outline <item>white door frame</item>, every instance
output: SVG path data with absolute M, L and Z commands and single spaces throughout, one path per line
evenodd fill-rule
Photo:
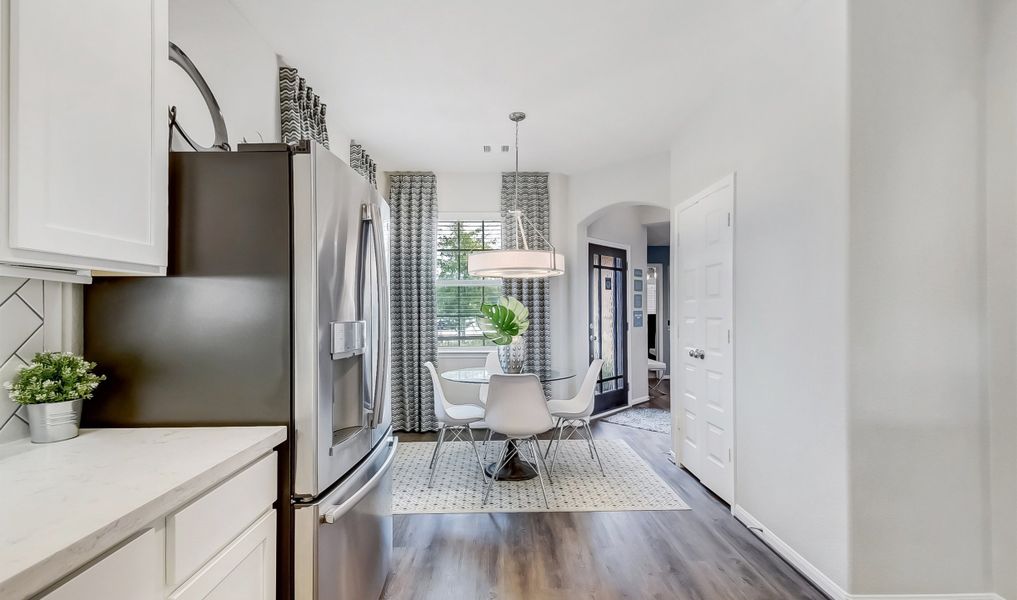
M 626 336 L 626 349 L 625 380 L 628 386 L 626 405 L 632 406 L 631 366 L 632 346 L 632 321 L 631 317 L 632 307 L 632 257 L 631 245 L 616 242 L 587 236 L 585 246 L 586 254 L 588 258 L 590 243 L 622 250 L 626 252 Z M 586 273 L 586 295 L 585 300 L 587 317 L 586 322 L 588 326 L 590 320 L 589 299 L 590 290 L 589 281 L 589 266 L 587 258 L 584 269 Z M 616 409 L 602 413 L 599 418 L 624 409 L 624 406 Z M 589 333 L 588 328 L 585 332 L 587 343 L 586 355 L 588 358 Z
M 733 200 L 731 213 L 732 217 L 731 256 L 731 301 L 732 305 L 731 322 L 732 383 L 731 404 L 732 427 L 731 432 L 732 458 L 732 476 L 737 482 L 737 429 L 736 425 L 737 413 L 737 396 L 735 383 L 736 371 L 736 361 L 737 325 L 734 308 L 737 291 L 735 284 L 735 274 L 737 267 L 734 258 L 737 200 L 736 173 L 732 172 L 684 201 L 672 207 L 671 225 L 670 280 L 672 282 L 669 309 L 673 318 L 678 315 L 678 290 L 679 280 L 677 276 L 678 260 L 680 249 L 678 235 L 680 214 L 683 210 L 707 196 L 725 187 L 731 187 Z M 682 421 L 679 417 L 684 409 L 680 393 L 674 387 L 679 378 L 673 377 L 668 381 L 671 406 L 672 434 L 671 438 L 672 452 L 676 465 L 681 465 L 682 460 L 681 427 Z M 671 327 L 670 342 L 673 355 L 678 346 L 678 323 Z M 732 485 L 732 496 L 730 507 L 733 513 L 736 502 L 737 485 Z

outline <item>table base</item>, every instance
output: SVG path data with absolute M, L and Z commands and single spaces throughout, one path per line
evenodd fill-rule
M 488 476 L 500 481 L 522 481 L 532 479 L 538 476 L 537 468 L 528 461 L 522 458 L 516 440 L 508 440 L 506 443 L 515 447 L 515 452 L 511 449 L 507 450 L 514 455 L 510 458 L 495 475 L 495 470 L 497 466 L 497 462 L 492 463 L 487 466 L 485 470 Z

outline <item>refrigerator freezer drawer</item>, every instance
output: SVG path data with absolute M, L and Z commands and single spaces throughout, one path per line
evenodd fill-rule
M 295 565 L 294 598 L 298 600 L 337 600 L 354 599 L 373 600 L 380 597 L 390 569 L 392 549 L 392 482 L 391 469 L 396 453 L 396 439 L 391 437 L 378 445 L 364 462 L 335 489 L 316 502 L 295 506 Z

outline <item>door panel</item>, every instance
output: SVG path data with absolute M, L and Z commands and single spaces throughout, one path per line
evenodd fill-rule
M 733 462 L 733 224 L 734 179 L 729 177 L 675 208 L 677 240 L 672 240 L 678 251 L 675 269 L 679 276 L 677 311 L 679 326 L 674 344 L 681 367 L 677 383 L 682 416 L 675 442 L 675 450 L 684 466 L 720 497 L 730 503 L 733 499 L 734 483 Z
M 628 381 L 627 328 L 627 254 L 625 250 L 589 243 L 589 316 L 589 361 L 599 358 L 605 361 L 595 391 L 595 414 L 627 405 L 629 385 Z

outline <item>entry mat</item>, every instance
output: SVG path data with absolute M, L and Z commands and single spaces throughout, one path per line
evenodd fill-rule
M 670 411 L 661 408 L 636 406 L 603 418 L 602 421 L 655 432 L 667 434 L 671 434 L 671 416 Z

